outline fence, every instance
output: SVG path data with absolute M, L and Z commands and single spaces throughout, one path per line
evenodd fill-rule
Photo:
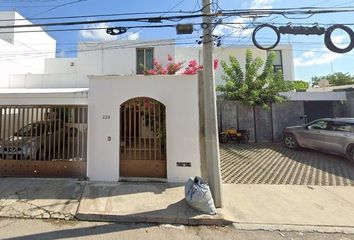
M 34 105 L 30 106 L 26 105 L 4 105 L 0 107 L 0 136 L 1 140 L 0 155 L 0 176 L 35 176 L 58 177 L 78 177 L 86 176 L 87 138 L 87 106 L 68 106 Z
M 265 110 L 260 107 L 245 106 L 235 101 L 230 101 L 218 100 L 217 104 L 218 126 L 220 132 L 231 127 L 248 130 L 250 133 L 250 142 L 265 142 L 280 141 L 282 136 L 282 132 L 285 127 L 293 125 L 300 125 L 305 123 L 304 103 L 301 101 L 289 101 L 281 103 L 272 104 L 269 111 Z
M 219 131 L 222 131 L 228 128 L 233 127 L 240 129 L 244 129 L 250 131 L 250 142 L 269 142 L 280 141 L 282 137 L 282 132 L 285 127 L 304 124 L 307 121 L 312 121 L 320 118 L 345 117 L 354 118 L 354 93 L 348 92 L 346 101 L 325 100 L 317 101 L 287 101 L 270 105 L 270 110 L 266 111 L 260 107 L 245 106 L 235 101 L 218 100 L 217 104 L 218 110 L 218 123 Z

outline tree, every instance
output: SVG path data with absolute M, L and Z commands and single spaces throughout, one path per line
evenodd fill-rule
M 312 87 L 318 86 L 319 81 L 322 80 L 326 80 L 328 81 L 330 85 L 335 86 L 345 85 L 354 84 L 354 76 L 353 76 L 348 73 L 337 72 L 335 73 L 323 76 L 316 76 L 312 77 L 311 83 Z
M 297 80 L 293 81 L 286 81 L 289 83 L 289 87 L 288 91 L 294 91 L 292 90 L 299 91 L 306 91 L 309 87 L 309 82 L 300 80 Z
M 270 52 L 265 62 L 259 57 L 253 58 L 251 50 L 246 50 L 246 58 L 245 71 L 244 73 L 239 63 L 235 56 L 229 56 L 230 62 L 229 66 L 226 62 L 221 61 L 221 66 L 223 67 L 225 75 L 221 76 L 225 83 L 226 84 L 217 86 L 217 91 L 221 92 L 226 100 L 235 100 L 250 106 L 260 106 L 265 109 L 269 110 L 269 104 L 272 103 L 281 102 L 285 98 L 278 93 L 289 90 L 289 83 L 284 80 L 281 71 L 274 73 L 273 66 L 275 55 Z M 264 65 L 263 72 L 260 68 Z

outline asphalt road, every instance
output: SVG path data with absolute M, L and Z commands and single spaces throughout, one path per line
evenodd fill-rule
M 13 240 L 39 240 L 70 239 L 98 239 L 102 240 L 111 239 L 144 240 L 166 240 L 164 239 L 173 240 L 215 240 L 219 239 L 226 240 L 265 240 L 269 239 L 280 240 L 349 240 L 354 239 L 354 235 L 335 233 L 314 233 L 292 232 L 266 231 L 250 231 L 236 230 L 231 227 L 211 227 L 201 226 L 195 227 L 167 225 L 131 224 L 99 223 L 95 222 L 59 221 L 48 220 L 0 219 L 0 239 Z

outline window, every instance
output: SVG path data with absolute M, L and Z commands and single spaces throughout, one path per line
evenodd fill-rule
M 333 126 L 333 130 L 335 131 L 350 132 L 354 132 L 354 124 L 347 123 L 343 122 L 335 122 Z
M 271 52 L 273 52 L 275 55 L 273 66 L 273 70 L 275 74 L 276 73 L 279 71 L 283 72 L 282 55 L 282 51 L 280 50 L 271 50 L 273 51 L 269 51 L 268 54 Z
M 308 125 L 307 128 L 310 130 L 327 130 L 327 128 L 328 122 L 326 121 L 321 120 L 316 122 L 315 122 Z
M 144 72 L 144 68 L 148 69 L 152 69 L 153 67 L 154 49 L 152 48 L 139 48 L 137 49 L 136 50 L 136 61 L 137 65 L 136 68 L 136 73 L 139 74 L 143 74 Z

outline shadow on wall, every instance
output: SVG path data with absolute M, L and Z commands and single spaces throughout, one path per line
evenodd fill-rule
M 272 104 L 269 111 L 265 110 L 260 107 L 245 106 L 235 101 L 227 101 L 219 100 L 217 105 L 218 107 L 218 127 L 220 132 L 231 127 L 247 130 L 250 132 L 250 142 L 273 142 L 280 141 L 282 137 L 282 132 L 285 127 L 295 125 L 300 125 L 305 123 L 304 114 L 304 106 L 303 102 L 287 102 Z

